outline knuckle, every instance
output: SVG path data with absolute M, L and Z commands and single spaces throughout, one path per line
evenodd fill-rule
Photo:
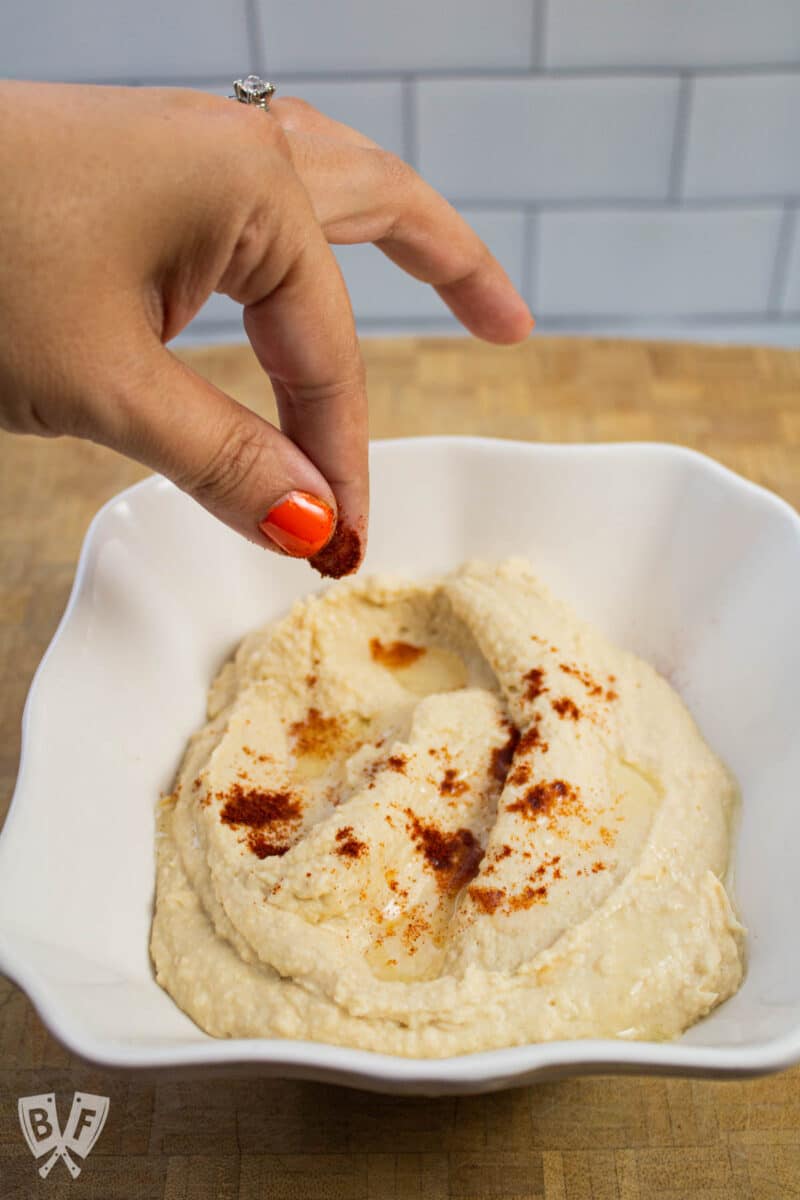
M 412 183 L 415 176 L 414 170 L 402 159 L 392 152 L 381 149 L 372 152 L 378 157 L 380 168 L 385 184 L 394 190 L 407 189 Z
M 305 118 L 318 116 L 320 111 L 303 98 L 296 96 L 283 96 L 271 103 L 271 109 L 276 115 L 280 116 L 281 122 L 287 118 L 291 120 L 296 118 L 301 121 Z
M 238 171 L 244 171 L 248 179 L 256 171 L 263 176 L 264 163 L 263 156 L 270 153 L 277 159 L 291 160 L 290 144 L 286 133 L 273 113 L 265 112 L 256 106 L 242 104 L 235 101 L 220 99 L 217 114 L 222 121 L 224 130 L 223 141 L 227 146 L 233 159 L 232 168 Z
M 291 162 L 291 151 L 289 139 L 285 130 L 275 116 L 262 114 L 262 125 L 267 127 L 262 133 L 268 144 L 272 146 L 274 150 L 287 160 Z
M 446 286 L 457 286 L 478 276 L 494 258 L 485 243 L 477 240 L 475 244 L 461 262 L 459 268 L 452 277 L 445 280 Z
M 248 121 L 251 134 L 256 142 L 263 148 L 270 149 L 277 155 L 291 161 L 291 153 L 289 140 L 285 130 L 274 114 L 266 113 L 255 107 L 236 104 L 241 114 Z
M 287 276 L 292 264 L 299 258 L 307 238 L 307 231 L 300 223 L 266 206 L 261 206 L 249 214 L 238 234 L 227 269 L 218 287 L 246 308 L 268 297 Z
M 192 472 L 190 476 L 176 481 L 180 487 L 189 492 L 203 504 L 212 506 L 225 505 L 247 490 L 248 485 L 254 475 L 263 450 L 263 443 L 259 431 L 251 426 L 249 422 L 235 421 L 221 436 L 209 458 L 198 471 Z
M 338 375 L 293 389 L 292 400 L 294 407 L 311 417 L 322 406 L 330 405 L 344 399 L 349 405 L 356 399 L 366 394 L 366 366 L 356 351 L 356 355 Z

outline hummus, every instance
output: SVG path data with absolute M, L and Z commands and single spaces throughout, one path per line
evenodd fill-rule
M 610 643 L 549 594 L 524 562 L 515 559 L 502 564 L 470 563 L 441 580 L 417 584 L 379 578 L 335 584 L 327 593 L 298 602 L 286 618 L 246 638 L 211 687 L 207 725 L 190 740 L 174 791 L 159 807 L 157 893 L 150 947 L 159 983 L 203 1029 L 216 1036 L 305 1038 L 412 1056 L 442 1056 L 549 1039 L 599 1037 L 669 1039 L 734 992 L 742 980 L 743 934 L 724 886 L 736 792 L 732 778 L 705 743 L 678 695 L 649 665 Z

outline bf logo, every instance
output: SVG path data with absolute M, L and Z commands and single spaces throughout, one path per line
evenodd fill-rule
M 49 1155 L 39 1168 L 39 1175 L 45 1179 L 60 1156 L 63 1160 L 72 1178 L 77 1178 L 81 1169 L 73 1159 L 72 1153 L 86 1159 L 102 1131 L 111 1104 L 107 1097 L 85 1093 L 75 1092 L 64 1134 L 60 1132 L 54 1093 L 22 1097 L 18 1102 L 20 1125 L 30 1150 L 37 1159 Z

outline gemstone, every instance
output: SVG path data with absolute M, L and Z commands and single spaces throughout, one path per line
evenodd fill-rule
M 247 95 L 256 98 L 261 98 L 267 93 L 267 85 L 260 77 L 250 74 L 244 80 L 240 81 L 240 89 Z

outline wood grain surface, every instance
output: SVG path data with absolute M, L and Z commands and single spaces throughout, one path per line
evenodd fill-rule
M 800 1195 L 800 1068 L 761 1080 L 722 1083 L 659 1078 L 590 1078 L 538 1085 L 489 1096 L 451 1099 L 395 1099 L 300 1082 L 224 1080 L 159 1084 L 87 1066 L 69 1054 L 47 1033 L 24 994 L 0 979 L 0 1197 L 197 1200 L 399 1200 L 443 1198 L 525 1200 L 776 1200 Z M 461 432 L 550 441 L 664 440 L 696 447 L 800 506 L 800 352 L 538 337 L 517 348 L 495 348 L 465 339 L 366 341 L 373 437 Z M 30 679 L 66 603 L 82 538 L 93 514 L 107 498 L 144 475 L 143 469 L 91 444 L 0 436 L 0 819 L 12 791 L 18 762 L 20 715 Z M 79 1179 L 73 1182 L 60 1162 L 43 1182 L 17 1125 L 16 1097 L 55 1090 L 63 1126 L 74 1089 L 99 1093 L 112 1099 L 108 1122 Z M 216 347 L 180 355 L 236 397 L 269 416 L 274 412 L 268 389 L 247 347 Z

